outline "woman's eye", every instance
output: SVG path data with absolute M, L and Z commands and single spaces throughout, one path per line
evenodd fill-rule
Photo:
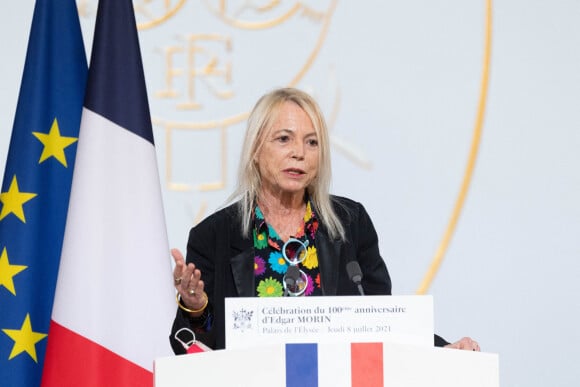
M 313 146 L 313 147 L 318 146 L 318 140 L 314 139 L 311 139 L 307 141 L 308 145 Z
M 289 141 L 289 136 L 285 135 L 278 137 L 278 141 L 284 143 Z

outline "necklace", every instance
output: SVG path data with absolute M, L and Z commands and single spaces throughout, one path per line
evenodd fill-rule
M 303 225 L 304 214 L 306 209 L 304 203 L 299 209 L 286 212 L 287 211 L 280 211 L 275 214 L 267 208 L 260 207 L 266 221 L 278 234 L 280 238 L 284 241 L 288 240 L 288 238 L 295 235 Z

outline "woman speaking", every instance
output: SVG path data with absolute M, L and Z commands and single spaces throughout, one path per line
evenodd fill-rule
M 176 248 L 171 251 L 175 261 L 174 276 L 178 307 L 170 338 L 175 354 L 185 353 L 186 349 L 175 334 L 184 328 L 194 331 L 197 339 L 213 349 L 225 348 L 225 297 L 269 297 L 292 296 L 359 295 L 362 288 L 367 295 L 391 295 L 391 281 L 386 265 L 379 252 L 377 233 L 368 214 L 361 204 L 347 198 L 330 195 L 331 170 L 329 136 L 325 121 L 317 103 L 307 93 L 291 88 L 275 89 L 259 99 L 249 117 L 241 156 L 237 186 L 232 196 L 232 204 L 211 215 L 190 230 L 187 248 L 187 260 Z M 466 349 L 480 350 L 476 343 L 467 337 L 449 346 Z M 436 345 L 448 345 L 446 341 L 436 336 Z

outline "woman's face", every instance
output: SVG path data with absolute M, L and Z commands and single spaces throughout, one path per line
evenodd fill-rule
M 317 175 L 319 163 L 319 148 L 317 135 L 309 116 L 296 104 L 292 102 L 285 102 L 280 107 L 273 125 L 266 131 L 263 144 L 255 159 L 260 173 L 262 183 L 261 190 L 275 196 L 282 196 L 290 194 L 304 195 L 305 190 Z

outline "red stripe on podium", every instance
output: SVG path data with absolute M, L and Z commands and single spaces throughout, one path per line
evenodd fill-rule
M 351 343 L 351 383 L 352 387 L 383 387 L 383 343 Z

